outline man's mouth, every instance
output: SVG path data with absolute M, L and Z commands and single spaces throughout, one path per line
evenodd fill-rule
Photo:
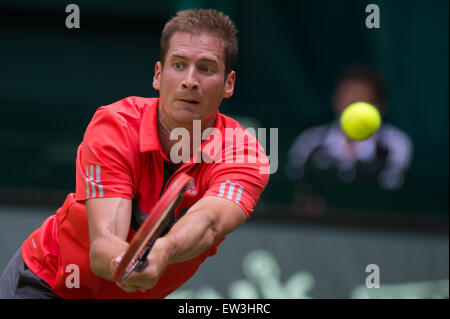
M 198 100 L 192 99 L 186 98 L 188 99 L 178 99 L 181 101 L 191 104 L 196 105 L 194 104 L 199 104 L 200 102 Z

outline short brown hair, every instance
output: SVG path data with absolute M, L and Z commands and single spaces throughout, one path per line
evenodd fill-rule
M 230 18 L 222 12 L 212 9 L 190 9 L 177 12 L 176 16 L 171 18 L 166 24 L 162 32 L 160 40 L 160 60 L 163 65 L 169 48 L 170 40 L 174 33 L 179 32 L 185 32 L 191 34 L 199 34 L 205 32 L 220 39 L 224 48 L 225 70 L 225 75 L 229 74 L 232 69 L 236 59 L 238 51 L 237 30 L 234 24 Z

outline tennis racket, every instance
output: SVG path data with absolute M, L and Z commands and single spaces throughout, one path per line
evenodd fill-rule
M 146 218 L 131 241 L 129 246 L 122 258 L 113 275 L 113 279 L 118 282 L 126 279 L 133 271 L 140 272 L 148 266 L 147 257 L 155 241 L 167 232 L 169 227 L 171 227 L 174 220 L 174 214 L 175 210 L 182 199 L 187 189 L 189 181 L 193 179 L 189 175 L 182 173 L 172 183 L 166 190 Z

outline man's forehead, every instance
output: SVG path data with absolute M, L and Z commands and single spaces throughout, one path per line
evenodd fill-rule
M 204 58 L 209 58 L 213 60 L 223 61 L 224 52 L 221 39 L 207 33 L 203 33 L 193 34 L 181 32 L 177 32 L 171 37 L 169 45 L 168 57 L 175 56 L 183 56 L 188 57 L 192 55 L 198 55 Z

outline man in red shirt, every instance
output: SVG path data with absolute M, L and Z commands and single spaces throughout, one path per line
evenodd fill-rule
M 159 98 L 130 97 L 98 109 L 86 130 L 83 140 L 78 149 L 76 164 L 76 192 L 68 195 L 62 207 L 29 236 L 6 269 L 0 280 L 0 298 L 163 298 L 178 288 L 192 276 L 207 257 L 214 255 L 225 236 L 239 227 L 249 217 L 268 181 L 268 160 L 258 142 L 234 120 L 217 112 L 222 99 L 231 97 L 234 91 L 235 73 L 232 68 L 237 55 L 236 29 L 232 21 L 222 13 L 214 10 L 188 10 L 180 12 L 165 25 L 161 39 L 161 61 L 156 62 L 153 86 L 160 94 Z M 112 275 L 135 232 L 164 191 L 180 173 L 186 173 L 194 179 L 175 213 L 177 220 L 167 234 L 156 241 L 148 257 L 148 265 L 141 273 L 134 272 L 123 282 L 113 282 Z M 182 130 L 189 133 L 189 139 L 174 139 L 173 133 Z M 196 125 L 200 124 L 203 141 L 199 146 L 195 137 Z M 177 150 L 190 150 L 180 156 Z M 236 154 L 246 155 L 242 161 Z

